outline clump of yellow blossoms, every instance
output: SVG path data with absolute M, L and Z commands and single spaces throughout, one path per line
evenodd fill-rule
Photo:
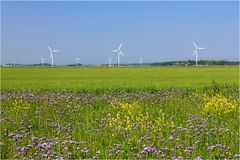
M 118 131 L 129 131 L 138 129 L 143 130 L 151 130 L 156 131 L 156 132 L 161 130 L 161 126 L 163 126 L 165 120 L 163 119 L 165 118 L 164 114 L 161 109 L 158 114 L 158 117 L 154 118 L 136 101 L 129 103 L 117 101 L 113 101 L 111 104 L 107 117 L 107 124 L 109 128 L 115 129 Z
M 206 102 L 205 107 L 204 109 L 206 113 L 215 114 L 227 114 L 227 113 L 235 111 L 237 107 L 237 103 L 234 99 L 234 101 L 230 101 L 229 99 L 222 95 L 218 94 L 218 95 L 211 97 L 207 97 L 205 98 Z
M 23 99 L 16 99 L 18 98 L 14 99 L 14 102 L 13 100 L 11 111 L 14 112 L 23 112 L 29 109 L 30 108 L 30 104 L 26 101 L 21 100 Z
M 114 101 L 111 106 L 110 113 L 109 115 L 108 113 L 108 124 L 110 128 L 114 128 L 120 130 L 129 130 L 132 126 L 132 125 L 136 123 L 134 123 L 139 117 L 137 116 L 139 112 L 138 113 L 139 106 L 138 102 L 130 103 L 126 103 L 118 102 Z

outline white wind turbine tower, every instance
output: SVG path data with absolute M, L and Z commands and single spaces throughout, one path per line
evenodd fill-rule
M 15 68 L 16 64 L 15 61 L 14 59 L 12 64 Z
M 77 67 L 78 66 L 80 59 L 81 58 L 75 58 L 76 62 Z
M 196 66 L 198 66 L 198 58 L 199 50 L 202 50 L 206 48 L 198 47 L 194 41 L 193 40 L 194 47 L 195 45 L 195 50 L 193 54 L 194 55 L 196 56 Z
M 108 59 L 109 63 L 109 67 L 113 66 L 112 65 L 112 57 Z
M 143 59 L 140 57 L 139 61 L 139 65 L 142 66 Z
M 112 52 L 117 53 L 118 59 L 118 64 L 117 64 L 119 68 L 120 64 L 120 55 L 124 56 L 122 52 L 121 53 L 122 42 L 119 46 L 119 48 L 115 50 L 112 50 Z
M 42 56 L 41 58 L 41 62 L 42 66 L 43 66 L 46 60 L 46 58 L 45 60 Z
M 60 51 L 58 50 L 52 50 L 48 45 L 48 48 L 50 52 L 50 57 L 52 60 L 52 68 L 53 66 L 53 55 L 58 52 Z

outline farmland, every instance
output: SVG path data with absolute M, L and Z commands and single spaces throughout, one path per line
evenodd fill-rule
M 158 67 L 154 68 L 148 67 L 127 67 L 115 68 L 93 67 L 67 67 L 5 68 L 1 68 L 1 119 L 0 123 L 1 131 L 0 143 L 1 149 L 1 159 L 89 159 L 146 159 L 240 159 L 239 146 L 239 92 L 238 88 L 239 76 L 239 67 L 227 67 Z
M 129 68 L 131 67 L 116 68 L 88 67 L 78 68 L 74 67 L 70 68 L 66 67 L 53 68 L 49 67 L 44 68 L 40 67 L 31 68 L 26 67 L 20 68 L 1 68 L 1 74 L 2 90 L 33 91 L 53 91 L 88 92 L 102 91 L 127 90 L 131 91 L 142 90 L 155 90 L 175 88 L 202 88 L 211 85 L 213 81 L 220 84 L 238 85 L 238 78 L 239 71 L 237 66 L 232 67 L 198 67 L 200 68 L 192 67 L 155 67 L 157 68 L 145 67 L 141 68 L 135 67 Z

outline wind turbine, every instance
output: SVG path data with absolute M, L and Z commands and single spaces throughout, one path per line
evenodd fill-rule
M 41 58 L 41 62 L 42 66 L 44 65 L 46 58 L 45 60 L 42 56 Z
M 109 63 L 109 67 L 113 66 L 112 65 L 112 57 L 108 59 Z
M 50 57 L 52 60 L 52 68 L 53 66 L 53 55 L 58 52 L 60 51 L 58 50 L 52 50 L 48 45 L 48 48 L 50 52 Z
M 198 66 L 198 58 L 199 50 L 202 50 L 206 48 L 198 47 L 194 41 L 193 40 L 194 47 L 195 45 L 195 50 L 193 54 L 194 55 L 196 56 L 196 66 Z
M 119 46 L 119 48 L 115 50 L 112 50 L 112 52 L 117 53 L 118 58 L 118 62 L 117 63 L 119 64 L 117 64 L 119 68 L 120 64 L 120 55 L 124 56 L 122 52 L 121 53 L 122 42 Z
M 15 60 L 13 60 L 13 65 L 15 68 L 16 65 Z
M 75 58 L 76 62 L 77 60 L 76 65 L 78 66 L 80 59 L 81 58 Z
M 139 65 L 142 66 L 143 59 L 140 57 L 139 61 Z

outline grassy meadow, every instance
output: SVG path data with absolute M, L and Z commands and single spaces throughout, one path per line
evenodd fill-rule
M 237 65 L 233 67 L 140 67 L 123 67 L 119 68 L 99 67 L 53 67 L 55 68 L 47 67 L 27 67 L 17 68 L 19 67 L 11 68 L 1 68 L 1 84 L 2 90 L 33 91 L 62 91 L 79 92 L 112 91 L 127 90 L 131 91 L 142 90 L 154 90 L 154 91 L 162 89 L 179 88 L 202 88 L 211 85 L 213 81 L 220 84 L 233 84 L 238 85 L 239 77 L 239 69 Z
M 53 67 L 29 67 L 1 68 L 1 105 L 0 136 L 1 159 L 134 159 L 240 159 L 239 120 L 239 67 L 225 67 L 131 67 L 112 68 L 102 67 Z

